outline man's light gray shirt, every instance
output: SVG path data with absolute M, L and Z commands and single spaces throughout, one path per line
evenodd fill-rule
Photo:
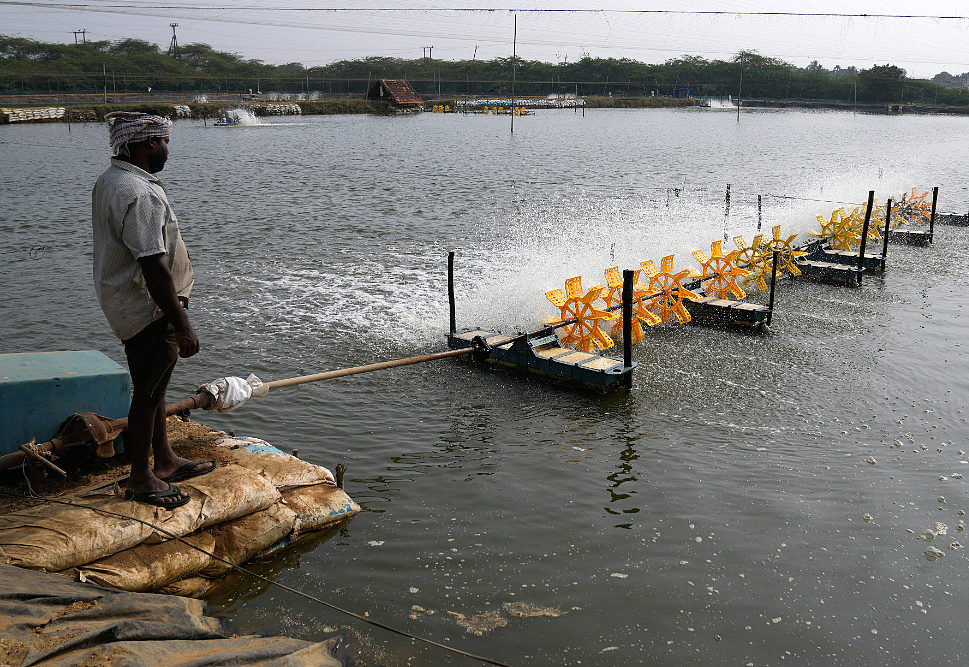
M 99 178 L 92 192 L 92 214 L 94 249 L 93 273 L 96 293 L 113 332 L 122 340 L 130 338 L 164 314 L 149 294 L 139 262 L 139 258 L 162 254 L 172 273 L 178 296 L 188 298 L 194 283 L 194 275 L 188 254 L 179 232 L 176 217 L 169 204 L 164 187 L 157 177 L 123 160 L 111 159 L 111 165 Z

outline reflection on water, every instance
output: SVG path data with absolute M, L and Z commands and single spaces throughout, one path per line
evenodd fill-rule
M 301 450 L 301 457 L 327 466 L 347 462 L 347 492 L 368 509 L 337 533 L 255 565 L 270 576 L 396 627 L 513 664 L 912 664 L 915 660 L 965 665 L 967 595 L 962 525 L 967 507 L 966 338 L 967 230 L 941 227 L 932 249 L 890 247 L 888 272 L 852 289 L 783 281 L 770 336 L 695 328 L 653 328 L 633 352 L 640 367 L 630 395 L 592 396 L 442 361 L 281 390 L 230 415 L 205 416 L 206 423 Z M 555 110 L 517 119 L 514 137 L 501 117 L 431 114 L 403 117 L 262 118 L 263 126 L 216 129 L 195 121 L 177 122 L 164 179 L 197 269 L 192 315 L 204 353 L 178 365 L 171 397 L 187 396 L 201 382 L 226 374 L 276 379 L 442 349 L 447 322 L 446 254 L 457 250 L 458 323 L 513 330 L 534 328 L 548 307 L 544 292 L 579 274 L 592 285 L 609 265 L 628 267 L 675 252 L 678 269 L 715 238 L 756 233 L 758 194 L 765 226 L 803 234 L 841 204 L 939 185 L 942 210 L 966 210 L 964 119 L 744 110 L 741 120 L 707 110 L 587 110 L 586 116 Z M 90 289 L 89 191 L 107 159 L 104 127 L 4 126 L 0 259 L 4 259 L 3 351 L 99 348 L 122 362 Z M 392 664 L 468 664 L 238 576 L 221 585 L 210 603 L 245 632 L 287 631 L 308 638 L 337 626 L 354 628 Z M 469 618 L 494 612 L 507 623 L 480 637 L 469 635 L 450 612 Z M 562 610 L 560 617 L 515 617 L 503 605 L 516 602 Z M 918 538 L 937 521 L 950 527 L 930 543 Z M 726 183 L 732 190 L 730 217 L 723 216 Z M 931 545 L 946 554 L 933 562 L 923 554 Z

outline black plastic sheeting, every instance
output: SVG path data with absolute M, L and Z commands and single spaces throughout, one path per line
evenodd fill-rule
M 103 667 L 143 667 L 147 665 L 164 665 L 168 667 L 198 667 L 216 665 L 291 667 L 343 667 L 344 663 L 334 655 L 341 638 L 334 637 L 318 643 L 283 637 L 228 637 L 222 633 L 219 620 L 205 616 L 203 601 L 174 596 L 123 592 L 71 580 L 63 576 L 0 565 L 0 665 L 58 667 L 81 665 Z

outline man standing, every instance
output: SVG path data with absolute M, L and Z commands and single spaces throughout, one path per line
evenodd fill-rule
M 94 283 L 99 302 L 113 331 L 123 342 L 133 384 L 133 395 L 128 417 L 128 439 L 132 462 L 124 496 L 129 499 L 171 509 L 187 503 L 190 497 L 171 482 L 205 474 L 216 467 L 214 461 L 193 462 L 174 454 L 166 434 L 165 393 L 178 357 L 188 358 L 199 352 L 200 342 L 188 319 L 186 309 L 195 276 L 162 182 L 154 175 L 162 170 L 167 159 L 172 122 L 164 117 L 138 112 L 115 112 L 107 115 L 113 156 L 110 167 L 100 176 L 91 195 L 94 245 Z M 154 453 L 154 468 L 149 459 L 149 453 Z

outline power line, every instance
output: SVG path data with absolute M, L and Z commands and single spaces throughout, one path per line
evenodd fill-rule
M 325 12 L 356 13 L 389 12 L 402 13 L 448 13 L 452 12 L 481 13 L 505 12 L 510 13 L 628 14 L 689 15 L 791 17 L 922 19 L 945 20 L 968 20 L 969 16 L 945 15 L 809 12 L 777 11 L 672 10 L 569 9 L 559 8 L 529 9 L 501 8 L 438 8 L 434 7 L 416 8 L 383 7 L 367 8 L 336 7 L 332 8 L 306 7 L 262 7 L 255 6 L 244 8 L 248 11 L 321 13 Z M 157 10 L 183 10 L 238 11 L 238 6 L 214 5 L 210 6 L 156 5 L 65 3 L 27 2 L 19 0 L 0 0 L 0 5 L 7 5 L 80 10 L 90 9 L 99 11 L 114 9 L 130 11 L 134 9 Z

